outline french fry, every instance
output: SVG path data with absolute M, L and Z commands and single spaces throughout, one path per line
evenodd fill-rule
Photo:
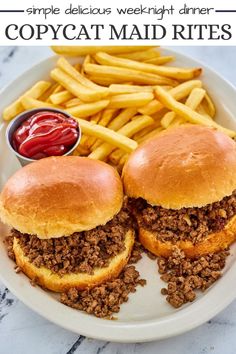
M 102 101 L 92 102 L 94 103 L 81 104 L 81 105 L 69 108 L 66 109 L 67 113 L 68 113 L 76 117 L 84 118 L 88 118 L 88 117 L 97 113 L 107 107 L 109 103 L 109 100 L 100 100 Z
M 117 165 L 124 154 L 125 154 L 124 151 L 120 150 L 121 149 L 117 149 L 113 151 L 109 156 L 109 161 L 115 165 Z
M 76 56 L 84 56 L 90 54 L 95 54 L 99 51 L 105 51 L 105 52 L 114 54 L 127 53 L 139 51 L 144 51 L 148 49 L 149 48 L 155 48 L 155 46 L 151 47 L 151 46 L 102 46 L 51 46 L 52 50 L 56 53 L 61 55 Z
M 108 87 L 113 84 L 116 84 L 123 83 L 124 80 L 119 80 L 119 78 L 111 78 L 106 76 L 100 75 L 102 76 L 88 75 L 86 74 L 89 79 L 94 82 L 101 86 Z
M 90 75 L 95 76 L 100 76 L 118 80 L 118 83 L 121 82 L 131 81 L 135 83 L 140 83 L 144 85 L 167 85 L 176 86 L 177 81 L 172 79 L 154 74 L 126 68 L 120 67 L 110 66 L 91 64 L 85 64 L 85 72 Z M 134 62 L 137 63 L 139 62 Z
M 100 92 L 101 94 L 101 98 L 103 98 L 107 96 L 108 94 L 108 89 L 104 87 L 102 87 L 96 84 L 79 73 L 65 58 L 61 57 L 57 62 L 57 66 L 64 71 L 79 83 L 79 84 L 83 85 L 88 88 L 96 91 L 96 90 Z
M 151 138 L 163 131 L 163 128 L 161 127 L 159 127 L 151 131 L 145 135 L 141 137 L 138 139 L 137 140 L 138 144 L 140 144 L 144 142 L 145 141 L 146 141 Z M 121 159 L 120 164 L 122 161 Z
M 121 95 L 112 96 L 110 99 L 110 104 L 109 102 L 108 108 L 120 108 L 137 107 L 141 107 L 148 103 L 149 102 L 154 98 L 154 96 L 152 92 L 141 92 L 137 93 L 133 93 Z
M 59 84 L 58 83 L 54 89 L 53 94 L 59 93 L 60 92 L 64 90 L 62 85 Z
M 117 67 L 122 67 L 127 69 L 131 69 L 143 72 L 145 72 L 161 76 L 167 77 L 178 80 L 189 80 L 194 78 L 200 75 L 203 69 L 199 68 L 183 68 L 175 67 L 159 66 L 135 61 L 127 59 L 119 58 L 110 55 L 103 52 L 100 52 L 95 55 L 96 60 L 99 64 Z
M 118 54 L 115 56 L 137 61 L 141 61 L 141 62 L 146 60 L 150 60 L 154 58 L 156 58 L 160 56 L 160 52 L 159 52 L 155 49 L 147 49 L 149 50 L 141 51 L 126 53 Z
M 203 99 L 205 95 L 206 91 L 204 89 L 200 88 L 194 88 L 187 99 L 185 103 L 185 105 L 193 110 L 196 110 Z M 181 117 L 177 117 L 175 112 L 167 112 L 164 116 L 161 121 L 161 125 L 166 129 L 170 127 L 172 127 L 177 126 L 184 123 L 184 121 Z
M 134 117 L 137 112 L 137 109 L 133 107 L 132 108 L 128 108 L 123 110 L 118 116 L 114 118 L 110 124 L 108 126 L 109 129 L 116 131 L 123 127 L 132 117 Z
M 162 65 L 170 62 L 174 60 L 175 58 L 172 56 L 164 56 L 160 57 L 156 57 L 146 60 L 144 60 L 144 63 L 147 63 L 157 65 Z
M 72 98 L 72 99 L 64 103 L 64 106 L 67 108 L 69 108 L 77 106 L 81 104 L 83 104 L 83 102 L 78 98 Z
M 112 95 L 116 95 L 133 93 L 140 92 L 153 92 L 153 91 L 156 86 L 142 86 L 136 85 L 118 84 L 111 84 L 109 88 L 109 94 Z
M 118 168 L 118 172 L 119 170 L 121 174 L 122 173 L 123 167 L 129 157 L 129 153 L 128 155 L 127 153 L 123 155 L 119 162 Z
M 124 136 L 105 127 L 103 127 L 97 124 L 94 124 L 85 120 L 79 118 L 75 118 L 78 122 L 81 128 L 82 132 L 83 133 L 90 136 L 93 136 L 97 138 L 101 139 L 106 142 L 109 147 L 112 145 L 115 149 L 117 147 L 127 152 L 131 152 L 137 148 L 137 144 L 134 140 L 127 138 L 129 137 Z M 93 154 L 91 152 L 91 154 L 89 156 Z
M 63 88 L 60 84 L 56 83 L 55 82 L 54 88 L 52 90 L 51 94 L 46 100 L 46 102 L 51 103 L 52 103 L 50 99 L 50 97 L 53 93 L 54 94 L 61 92 L 63 89 Z M 41 98 L 40 100 L 42 100 Z
M 197 108 L 196 111 L 207 118 L 208 119 L 212 120 L 213 119 L 206 111 L 205 106 L 203 106 L 203 103 L 200 103 Z
M 84 76 L 85 76 L 84 65 L 90 63 L 91 63 L 91 56 L 90 55 L 86 55 L 84 58 L 83 63 L 81 67 L 80 73 Z
M 113 132 L 116 134 L 123 136 L 129 137 L 135 134 L 136 132 L 153 123 L 153 119 L 148 116 L 140 116 L 134 120 L 128 123 L 117 131 L 117 133 Z M 88 157 L 93 159 L 104 160 L 117 146 L 112 145 L 105 143 L 101 145 L 88 156 Z M 125 151 L 130 152 L 132 151 L 129 151 L 125 150 Z M 135 142 L 137 144 L 134 140 L 131 141 Z
M 24 111 L 24 106 L 22 106 L 21 100 L 23 96 L 28 96 L 36 99 L 43 95 L 43 93 L 47 91 L 51 85 L 51 83 L 49 82 L 43 81 L 39 81 L 31 88 L 27 91 L 15 101 L 5 108 L 3 112 L 3 119 L 7 121 L 11 120 L 13 118 L 19 114 Z
M 80 155 L 81 156 L 87 156 L 89 154 L 89 150 L 88 150 L 82 146 L 80 145 L 76 148 L 75 152 L 76 151 L 78 155 L 76 156 Z
M 218 124 L 212 120 L 207 119 L 207 118 L 183 104 L 175 100 L 170 93 L 164 90 L 160 87 L 158 87 L 155 91 L 158 100 L 168 108 L 173 111 L 178 115 L 180 116 L 188 122 L 195 124 L 199 124 L 212 127 L 226 134 L 231 137 L 235 137 L 236 136 L 236 132 L 232 130 L 223 127 Z
M 62 109 L 62 107 L 58 106 L 55 105 L 48 102 L 44 102 L 33 98 L 29 96 L 23 96 L 20 100 L 20 101 L 22 105 L 25 110 L 29 109 L 40 108 L 47 108 L 45 107 L 51 108 L 55 108 Z
M 169 94 L 178 101 L 184 98 L 190 94 L 190 93 L 194 88 L 198 88 L 202 87 L 202 82 L 199 80 L 192 80 L 183 83 L 179 85 L 168 91 Z M 151 115 L 158 112 L 159 111 L 164 107 L 164 105 L 156 99 L 149 103 L 145 106 L 138 109 L 139 112 L 143 114 Z
M 186 123 L 186 121 L 182 118 L 178 116 L 175 116 L 171 123 L 170 123 L 168 128 L 171 128 L 176 127 L 182 124 Z
M 94 123 L 98 124 L 101 119 L 103 112 L 104 111 L 100 111 L 95 114 L 91 116 L 90 121 Z
M 51 71 L 51 77 L 56 81 L 61 84 L 64 88 L 75 96 L 81 99 L 82 101 L 87 102 L 91 102 L 100 100 L 103 96 L 104 95 L 99 92 L 94 90 L 92 90 L 80 84 L 63 71 L 63 70 L 56 68 Z
M 202 101 L 205 96 L 206 92 L 204 89 L 200 88 L 194 88 L 191 92 L 186 101 L 185 104 L 187 106 L 194 110 L 196 110 L 199 105 Z
M 137 109 L 133 108 L 128 108 L 123 110 L 109 123 L 108 128 L 112 130 L 116 131 L 122 127 L 137 113 Z M 94 151 L 97 147 L 101 145 L 101 143 L 100 141 L 96 141 L 96 142 L 91 148 L 92 151 Z
M 82 70 L 81 69 L 81 64 L 80 63 L 76 63 L 74 66 L 74 68 L 78 71 Z
M 100 125 L 104 126 L 108 126 L 108 125 L 118 110 L 116 109 L 111 109 L 107 108 L 102 112 L 102 116 L 100 121 L 99 122 Z
M 58 105 L 62 104 L 67 101 L 72 99 L 73 97 L 74 99 L 74 95 L 69 92 L 70 91 L 65 90 L 51 95 L 49 96 L 50 100 L 53 104 Z
M 166 129 L 167 129 L 172 122 L 175 118 L 176 116 L 175 112 L 167 112 L 163 117 L 161 120 L 161 126 Z
M 51 84 L 47 90 L 41 95 L 39 95 L 41 96 L 36 99 L 39 99 L 41 101 L 47 101 L 49 99 L 50 95 L 52 95 L 55 89 L 58 85 L 57 83 L 53 83 L 55 84 Z
M 100 125 L 106 127 L 110 121 L 113 117 L 113 116 L 116 111 L 117 110 L 111 109 L 106 109 L 102 112 L 97 113 L 97 117 L 95 119 L 93 118 L 89 121 L 92 121 L 99 124 Z M 94 137 L 89 137 L 89 138 L 86 142 L 86 144 L 85 144 L 88 149 L 92 148 L 90 147 L 98 140 Z
M 208 113 L 213 119 L 216 113 L 216 109 L 214 104 L 208 93 L 206 92 L 203 102 L 203 105 L 207 113 Z

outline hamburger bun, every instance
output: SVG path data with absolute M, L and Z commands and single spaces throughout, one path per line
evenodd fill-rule
M 157 256 L 164 257 L 168 257 L 172 254 L 173 246 L 176 246 L 185 252 L 186 256 L 190 258 L 196 258 L 200 256 L 212 253 L 218 252 L 227 248 L 236 240 L 236 216 L 234 216 L 229 222 L 223 230 L 219 232 L 210 234 L 203 240 L 196 244 L 193 244 L 190 240 L 186 241 L 179 241 L 174 244 L 169 241 L 164 242 L 160 240 L 158 240 L 155 234 L 139 226 L 139 239 L 142 245 L 149 251 Z
M 123 180 L 126 194 L 130 197 L 135 198 L 142 198 L 152 205 L 157 205 L 169 209 L 180 209 L 184 207 L 201 207 L 214 202 L 222 200 L 225 196 L 229 196 L 236 188 L 236 143 L 230 138 L 222 133 L 211 128 L 205 127 L 198 125 L 183 125 L 163 132 L 138 147 L 131 155 L 124 167 L 123 172 Z
M 236 188 L 236 143 L 226 135 L 211 128 L 189 124 L 168 130 L 156 136 L 145 143 L 132 153 L 123 170 L 123 179 L 126 194 L 130 197 L 143 199 L 153 206 L 160 206 L 166 209 L 200 208 L 221 200 L 225 197 L 231 195 Z M 137 213 L 136 217 L 139 227 L 139 239 L 143 246 L 155 255 L 166 257 L 171 255 L 173 247 L 177 245 L 189 257 L 196 257 L 225 249 L 236 240 L 236 215 L 229 221 L 222 231 L 210 234 L 201 241 L 194 244 L 191 240 L 174 242 L 168 241 L 164 242 L 158 239 L 158 231 L 152 232 L 142 227 L 140 217 Z
M 0 201 L 0 216 L 3 222 L 14 228 L 22 233 L 37 235 L 39 238 L 46 239 L 57 237 L 68 236 L 76 232 L 86 231 L 105 224 L 110 220 L 120 211 L 123 201 L 123 187 L 118 173 L 109 165 L 99 161 L 81 157 L 69 156 L 63 157 L 52 157 L 41 159 L 26 166 L 19 170 L 10 178 L 1 192 Z
M 45 288 L 55 292 L 63 292 L 68 290 L 72 287 L 75 287 L 80 290 L 96 286 L 118 276 L 128 262 L 134 242 L 134 231 L 130 230 L 126 234 L 124 244 L 125 242 L 125 250 L 112 258 L 108 266 L 101 268 L 95 268 L 93 274 L 83 273 L 71 273 L 61 276 L 44 267 L 37 267 L 29 261 L 29 260 L 25 255 L 16 237 L 14 238 L 13 247 L 16 263 L 25 274 L 37 284 Z

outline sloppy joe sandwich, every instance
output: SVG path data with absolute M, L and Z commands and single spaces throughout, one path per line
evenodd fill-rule
M 123 170 L 123 179 L 126 193 L 129 197 L 132 210 L 136 217 L 138 224 L 140 241 L 144 247 L 156 255 L 165 257 L 169 257 L 176 246 L 185 252 L 187 257 L 195 257 L 219 251 L 228 247 L 236 238 L 236 142 L 222 133 L 211 128 L 194 125 L 184 125 L 163 132 L 141 145 L 132 153 Z
M 0 212 L 2 220 L 12 228 L 11 234 L 8 239 L 8 247 L 9 253 L 21 270 L 36 283 L 48 289 L 58 292 L 66 291 L 72 287 L 83 289 L 92 287 L 118 276 L 128 261 L 134 242 L 134 233 L 131 220 L 123 205 L 123 190 L 120 178 L 116 171 L 110 166 L 102 162 L 80 157 L 69 156 L 65 157 L 48 157 L 30 164 L 17 171 L 7 182 L 1 193 L 0 200 Z

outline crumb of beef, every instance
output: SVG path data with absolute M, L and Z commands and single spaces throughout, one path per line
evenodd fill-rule
M 142 253 L 144 252 L 144 248 L 143 247 L 139 241 L 135 240 L 135 241 L 129 260 L 128 264 L 133 264 L 137 263 L 141 258 L 142 260 Z
M 157 206 L 152 206 L 142 199 L 130 200 L 129 207 L 138 218 L 139 225 L 148 230 L 156 234 L 156 237 L 163 242 L 170 241 L 175 243 L 181 240 L 191 240 L 195 244 L 202 241 L 208 234 L 222 230 L 231 218 L 236 215 L 236 191 L 234 191 L 232 195 L 225 198 L 218 202 L 213 203 L 201 208 L 183 208 L 179 210 L 167 209 Z
M 119 312 L 121 304 L 128 301 L 128 295 L 135 292 L 138 285 L 144 286 L 146 283 L 145 279 L 139 279 L 139 273 L 134 266 L 127 266 L 122 272 L 117 279 L 111 280 L 105 283 L 88 290 L 80 291 L 75 288 L 71 288 L 68 292 L 61 294 L 61 302 L 66 305 L 76 309 L 84 311 L 97 317 L 103 318 L 107 318 L 112 319 L 112 314 Z
M 23 250 L 24 255 L 28 257 L 31 263 L 38 267 L 45 266 L 53 272 L 62 275 L 74 272 L 84 272 L 92 274 L 95 267 L 104 267 L 108 266 L 110 259 L 125 250 L 124 238 L 127 232 L 132 226 L 132 221 L 127 210 L 122 209 L 113 219 L 103 226 L 99 226 L 92 230 L 73 234 L 71 236 L 49 239 L 39 239 L 36 235 L 23 234 L 13 229 L 11 235 L 7 241 L 8 254 L 13 260 L 14 254 L 12 248 L 13 237 L 17 237 L 19 243 Z
M 227 250 L 212 254 L 200 257 L 196 259 L 190 259 L 185 256 L 184 252 L 175 246 L 172 255 L 168 258 L 158 258 L 157 264 L 158 262 L 159 273 L 162 274 L 161 279 L 167 283 L 168 283 L 167 288 L 161 289 L 161 293 L 166 296 L 166 299 L 173 307 L 178 308 L 188 302 L 192 302 L 196 297 L 196 290 L 200 290 L 203 291 L 210 287 L 221 275 L 221 270 L 224 268 L 226 259 L 229 254 Z

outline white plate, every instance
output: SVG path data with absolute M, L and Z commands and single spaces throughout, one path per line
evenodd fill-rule
M 81 312 L 62 305 L 52 293 L 44 291 L 38 287 L 32 287 L 27 277 L 22 274 L 17 275 L 13 270 L 14 264 L 7 256 L 3 243 L 0 241 L 0 278 L 11 291 L 23 302 L 32 309 L 49 320 L 65 328 L 86 336 L 104 340 L 122 342 L 139 342 L 148 341 L 170 337 L 187 331 L 205 322 L 227 306 L 235 297 L 236 293 L 234 285 L 236 281 L 236 265 L 234 261 L 236 257 L 235 247 L 233 247 L 224 272 L 224 276 L 204 294 L 200 294 L 195 302 L 176 310 L 166 303 L 164 296 L 160 295 L 160 290 L 164 285 L 158 275 L 156 262 L 144 257 L 137 265 L 142 277 L 147 278 L 147 284 L 144 288 L 138 287 L 136 294 L 131 294 L 128 303 L 122 305 L 117 321 L 99 319 Z M 175 54 L 178 60 L 173 64 L 184 66 L 202 66 L 204 70 L 203 81 L 217 105 L 217 120 L 227 127 L 236 129 L 234 118 L 236 114 L 236 91 L 231 85 L 213 71 L 205 67 L 194 60 L 168 50 L 166 55 Z M 8 104 L 35 82 L 43 78 L 47 80 L 49 71 L 54 67 L 57 58 L 53 57 L 43 61 L 22 75 L 0 93 L 0 112 Z M 20 167 L 18 162 L 8 149 L 5 140 L 5 123 L 0 124 L 0 186 L 2 187 L 9 176 Z M 7 231 L 4 226 L 0 225 L 2 240 Z

